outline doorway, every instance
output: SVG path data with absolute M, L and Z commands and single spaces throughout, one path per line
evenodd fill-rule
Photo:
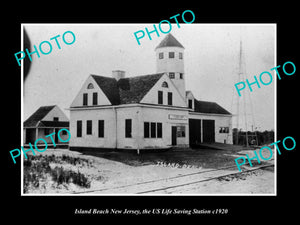
M 177 127 L 176 126 L 172 126 L 171 137 L 171 145 L 173 146 L 177 145 Z
M 201 143 L 201 120 L 199 119 L 189 119 L 189 143 L 191 147 L 195 147 L 199 144 Z
M 207 143 L 211 143 L 215 142 L 215 121 L 213 120 L 203 120 L 203 142 Z

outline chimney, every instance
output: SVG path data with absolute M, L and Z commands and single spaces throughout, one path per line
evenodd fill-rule
M 112 73 L 112 77 L 116 79 L 117 81 L 122 78 L 125 78 L 125 71 L 119 70 L 113 70 Z

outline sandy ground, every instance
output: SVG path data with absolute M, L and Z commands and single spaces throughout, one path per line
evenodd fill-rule
M 30 189 L 28 194 L 53 194 L 57 193 L 64 194 L 73 194 L 73 193 L 94 195 L 95 194 L 134 194 L 164 187 L 168 187 L 201 180 L 217 176 L 230 174 L 237 171 L 230 170 L 214 171 L 213 169 L 192 167 L 194 166 L 177 167 L 167 166 L 162 164 L 139 166 L 134 166 L 103 158 L 89 155 L 84 155 L 78 152 L 61 149 L 49 149 L 41 154 L 46 154 L 50 155 L 54 154 L 58 156 L 62 155 L 66 155 L 88 159 L 92 162 L 92 166 L 87 167 L 83 165 L 75 166 L 68 164 L 59 164 L 59 166 L 85 174 L 91 181 L 91 188 L 82 188 L 72 184 L 55 185 L 50 177 L 41 185 L 39 189 Z M 269 170 L 258 170 L 244 174 L 238 177 L 234 176 L 227 176 L 221 179 L 215 179 L 208 181 L 185 186 L 181 186 L 147 193 L 148 194 L 215 194 L 221 195 L 224 194 L 274 194 L 274 171 Z M 200 172 L 201 173 L 190 176 L 183 175 Z M 54 162 L 50 167 L 55 167 Z

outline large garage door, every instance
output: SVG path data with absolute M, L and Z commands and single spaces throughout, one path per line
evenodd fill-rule
M 201 143 L 201 120 L 199 119 L 189 119 L 189 143 L 191 147 L 196 146 L 196 145 Z
M 213 120 L 203 120 L 203 142 L 210 143 L 215 142 L 215 121 Z

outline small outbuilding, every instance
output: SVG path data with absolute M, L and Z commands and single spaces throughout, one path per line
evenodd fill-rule
M 43 138 L 47 143 L 52 144 L 51 137 L 45 137 L 55 131 L 54 140 L 57 145 L 62 144 L 66 146 L 67 142 L 61 142 L 57 135 L 58 131 L 63 128 L 69 129 L 69 119 L 60 108 L 56 105 L 52 105 L 50 106 L 42 106 L 37 109 L 24 123 L 23 141 L 25 145 L 30 143 L 33 144 L 38 139 Z M 65 140 L 68 139 L 68 133 L 63 129 L 60 134 L 61 139 Z

